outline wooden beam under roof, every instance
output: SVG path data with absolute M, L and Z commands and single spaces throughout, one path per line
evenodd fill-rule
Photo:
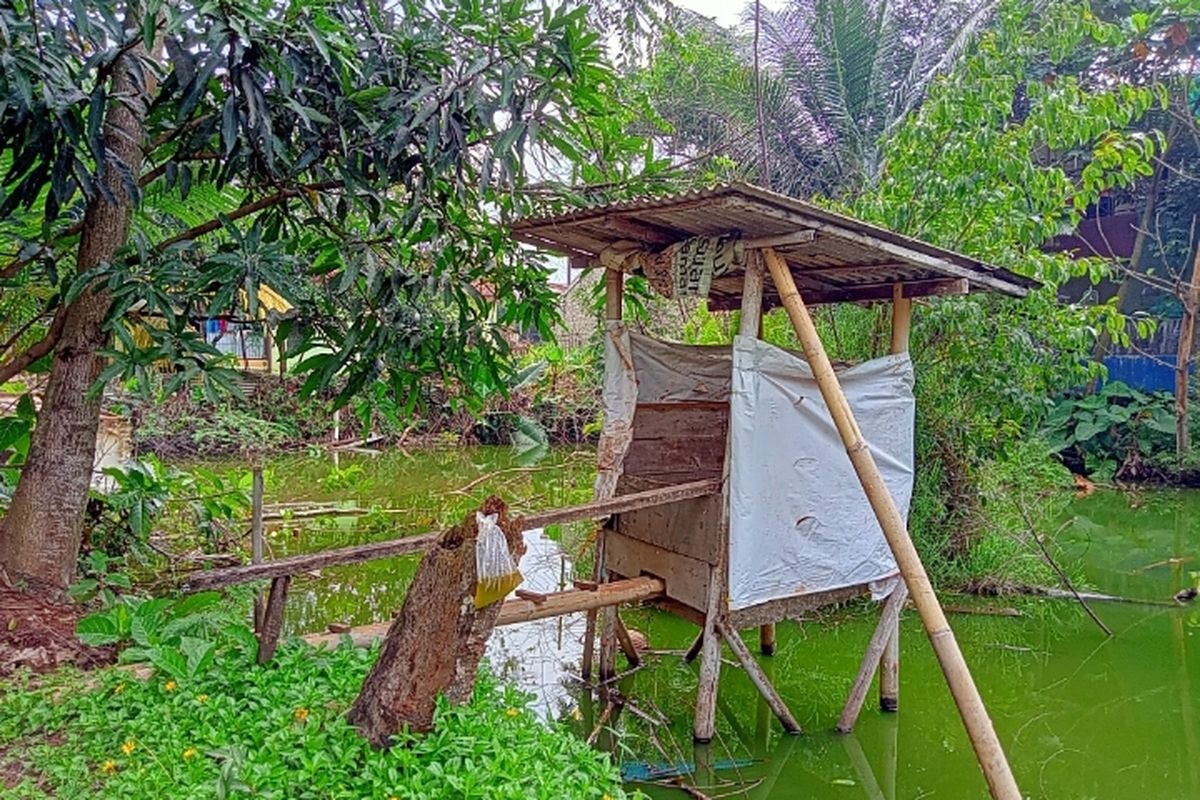
M 969 282 L 964 279 L 934 279 L 913 281 L 898 281 L 832 289 L 803 289 L 806 305 L 816 305 L 843 302 L 856 303 L 892 300 L 894 287 L 898 283 L 903 286 L 903 297 L 908 298 L 966 294 L 969 290 Z M 740 305 L 740 299 L 734 295 L 711 295 L 708 299 L 708 309 L 716 311 L 736 310 Z M 779 307 L 780 303 L 778 295 L 768 291 L 763 298 L 764 310 Z

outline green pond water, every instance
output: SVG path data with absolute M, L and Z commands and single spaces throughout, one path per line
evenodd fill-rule
M 723 668 L 717 739 L 707 747 L 692 747 L 690 732 L 697 672 L 677 656 L 694 638 L 695 627 L 670 616 L 641 610 L 626 613 L 627 624 L 647 634 L 652 652 L 646 667 L 622 681 L 621 690 L 639 709 L 607 716 L 569 679 L 581 656 L 582 618 L 569 617 L 498 629 L 488 650 L 494 668 L 535 694 L 539 713 L 560 719 L 614 754 L 631 780 L 663 767 L 687 770 L 686 782 L 711 798 L 914 798 L 986 798 L 986 787 L 915 612 L 903 616 L 901 712 L 884 715 L 870 698 L 853 736 L 831 733 L 876 617 L 866 604 L 779 626 L 777 655 L 762 662 L 807 733 L 785 737 L 741 669 Z M 1002 599 L 974 602 L 976 606 L 1018 608 L 1021 617 L 954 613 L 950 619 L 1025 795 L 1039 799 L 1200 800 L 1200 601 L 1190 606 L 1095 603 L 1094 608 L 1116 634 L 1108 640 L 1071 600 Z M 267 468 L 267 503 L 340 501 L 350 507 L 387 509 L 364 515 L 273 524 L 268 539 L 272 555 L 281 556 L 423 531 L 453 521 L 493 491 L 521 511 L 585 502 L 590 496 L 594 454 L 586 450 L 553 450 L 535 459 L 501 448 L 464 448 L 428 452 L 340 455 L 336 467 L 330 457 L 278 459 Z M 1162 602 L 1194 581 L 1188 571 L 1200 569 L 1200 492 L 1148 492 L 1131 495 L 1103 492 L 1073 502 L 1060 537 L 1066 559 L 1076 560 L 1095 591 Z M 294 633 L 321 630 L 331 621 L 359 624 L 386 619 L 400 605 L 416 560 L 398 557 L 299 578 L 289 601 L 287 628 Z M 530 588 L 549 592 L 570 582 L 574 558 L 586 545 L 589 525 L 527 533 L 529 552 L 520 566 Z M 654 798 L 687 798 L 681 790 L 642 780 L 637 785 Z

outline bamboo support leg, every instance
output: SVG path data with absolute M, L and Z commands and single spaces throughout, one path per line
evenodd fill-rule
M 728 644 L 754 684 L 780 721 L 786 732 L 794 734 L 801 732 L 801 728 L 741 638 L 737 631 L 731 629 L 723 619 L 718 619 L 717 624 L 718 631 Z
M 701 662 L 693 737 L 695 742 L 706 743 L 712 741 L 715 731 L 716 700 L 718 691 L 721 657 L 720 639 L 716 627 L 721 610 L 721 599 L 723 595 L 722 568 L 715 565 L 710 568 L 710 579 L 702 637 Z
M 1022 800 L 1022 796 L 986 709 L 903 520 L 857 424 L 812 320 L 786 264 L 771 248 L 762 251 L 781 300 L 793 325 L 827 407 L 908 587 L 951 691 L 992 796 L 997 800 Z
M 893 637 L 898 625 L 899 613 L 908 596 L 906 587 L 901 583 L 895 589 L 885 602 L 881 613 L 881 617 L 866 649 L 862 661 L 836 728 L 839 733 L 848 733 L 853 730 L 870 686 L 871 680 L 889 641 Z
M 588 612 L 585 627 L 583 657 L 581 668 L 581 677 L 586 683 L 592 680 L 593 662 L 595 655 L 596 639 L 603 621 L 600 617 L 600 610 L 593 610 Z M 591 580 L 598 584 L 603 581 L 606 572 L 605 565 L 605 554 L 606 528 L 599 526 L 596 530 L 593 565 Z
M 629 666 L 634 667 L 640 665 L 640 657 L 629 633 L 620 615 L 619 610 L 614 609 L 615 630 L 618 642 L 627 659 Z
M 899 646 L 900 628 L 898 624 L 893 627 L 891 634 L 887 640 L 879 662 L 879 673 L 880 709 L 885 712 L 893 713 L 898 711 L 900 658 L 899 657 Z
M 609 606 L 600 610 L 598 616 L 600 631 L 599 675 L 601 682 L 610 681 L 616 674 L 616 651 L 618 646 L 616 630 L 617 626 L 617 617 L 616 606 Z
M 584 682 L 591 682 L 595 650 L 598 610 L 592 609 L 586 612 L 586 617 L 581 668 L 581 677 Z
M 769 656 L 775 655 L 776 649 L 776 623 L 772 623 L 761 625 L 759 630 L 760 636 L 760 651 L 762 655 Z
M 259 639 L 258 664 L 264 664 L 271 660 L 277 648 L 282 628 L 284 610 L 291 578 L 290 576 L 273 578 L 265 609 L 263 624 Z

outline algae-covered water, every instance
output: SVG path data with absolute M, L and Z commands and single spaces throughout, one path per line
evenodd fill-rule
M 622 681 L 621 690 L 637 708 L 606 716 L 569 679 L 580 655 L 581 619 L 565 618 L 498 630 L 488 653 L 495 668 L 535 693 L 539 710 L 613 750 L 627 776 L 653 797 L 685 798 L 687 793 L 648 779 L 670 773 L 710 798 L 941 798 L 963 800 L 988 796 L 965 735 L 915 612 L 903 617 L 901 713 L 882 714 L 870 699 L 854 735 L 840 736 L 831 732 L 875 620 L 863 605 L 780 626 L 778 655 L 762 661 L 807 733 L 784 737 L 740 668 L 723 668 L 717 739 L 709 747 L 693 748 L 689 737 L 697 671 L 677 657 L 696 635 L 693 625 L 647 610 L 627 613 L 627 623 L 649 636 L 649 665 Z M 1059 800 L 1194 800 L 1200 796 L 1200 601 L 1191 606 L 1095 603 L 1095 609 L 1116 634 L 1108 640 L 1071 600 L 948 600 L 990 611 L 1015 608 L 1022 616 L 954 613 L 950 619 L 1026 796 Z M 461 448 L 442 451 L 340 456 L 336 467 L 330 459 L 282 458 L 268 467 L 267 503 L 336 500 L 359 508 L 380 507 L 372 514 L 275 524 L 268 538 L 275 556 L 421 532 L 458 518 L 492 491 L 528 511 L 588 500 L 594 456 L 587 450 L 554 450 L 534 458 L 503 448 Z M 1189 572 L 1200 569 L 1200 492 L 1099 493 L 1073 502 L 1060 537 L 1066 559 L 1078 560 L 1093 590 L 1161 603 L 1196 579 Z M 364 623 L 386 619 L 400 605 L 416 560 L 401 557 L 325 571 L 296 581 L 286 623 L 292 633 L 320 630 L 330 622 Z M 532 533 L 522 569 L 533 588 L 546 592 L 570 583 L 573 560 L 586 544 L 587 524 Z

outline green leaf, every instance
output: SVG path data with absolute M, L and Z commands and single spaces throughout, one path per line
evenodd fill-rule
M 76 625 L 76 634 L 84 643 L 93 646 L 103 646 L 117 643 L 121 638 L 117 625 L 111 616 L 106 611 L 82 617 Z

